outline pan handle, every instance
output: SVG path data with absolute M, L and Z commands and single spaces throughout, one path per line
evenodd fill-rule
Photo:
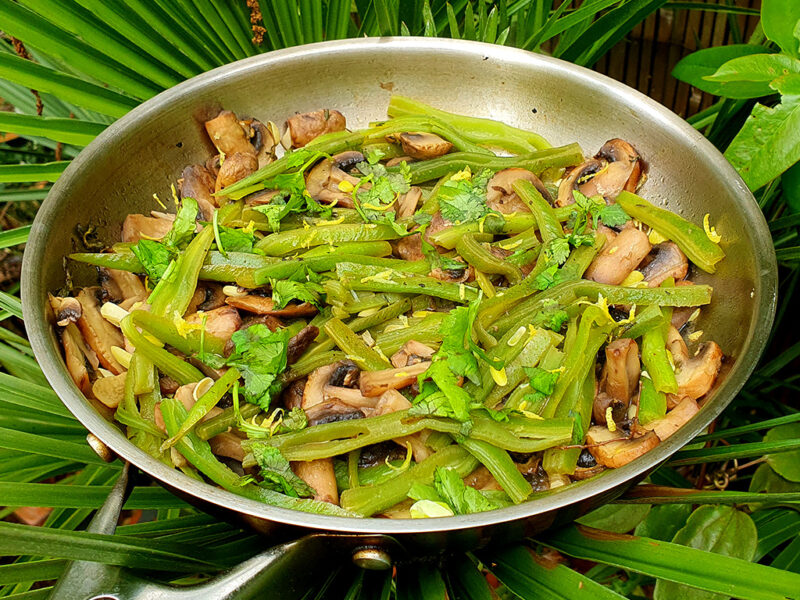
M 269 589 L 269 598 L 276 600 L 295 600 L 311 589 L 317 588 L 335 568 L 351 561 L 360 567 L 368 569 L 387 569 L 392 567 L 392 555 L 397 556 L 401 549 L 397 541 L 387 536 L 362 536 L 342 534 L 311 534 L 293 541 L 275 546 L 251 558 L 232 569 L 205 583 L 187 587 L 173 587 L 145 580 L 121 567 L 83 561 L 75 561 L 69 564 L 49 596 L 51 600 L 67 598 L 78 600 L 186 600 L 200 598 L 213 598 L 217 600 L 247 600 L 265 597 L 264 592 Z M 109 534 L 114 532 L 119 514 L 127 496 L 130 466 L 126 463 L 107 500 L 92 520 L 86 531 Z

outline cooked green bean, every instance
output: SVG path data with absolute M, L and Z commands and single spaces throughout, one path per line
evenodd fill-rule
M 258 242 L 255 247 L 269 256 L 281 256 L 301 250 L 323 245 L 338 244 L 346 242 L 355 242 L 378 241 L 398 239 L 400 235 L 389 225 L 367 224 L 352 224 L 320 225 L 306 229 L 299 229 L 276 233 L 267 236 Z
M 341 350 L 363 370 L 371 371 L 384 369 L 390 367 L 388 361 L 377 352 L 366 345 L 362 338 L 358 336 L 346 325 L 339 319 L 333 318 L 324 324 L 324 330 Z
M 513 184 L 513 189 L 519 197 L 528 207 L 535 218 L 541 238 L 543 243 L 547 243 L 553 239 L 563 237 L 564 235 L 563 229 L 553 209 L 538 190 L 529 181 L 520 179 Z
M 459 241 L 456 246 L 457 252 L 471 265 L 476 269 L 484 273 L 489 273 L 504 275 L 512 285 L 518 283 L 523 277 L 521 270 L 516 266 L 494 255 L 488 250 L 476 239 L 475 234 L 466 234 Z

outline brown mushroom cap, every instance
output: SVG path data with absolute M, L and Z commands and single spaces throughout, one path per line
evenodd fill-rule
M 645 429 L 654 431 L 661 441 L 665 440 L 672 435 L 693 417 L 700 410 L 695 400 L 686 397 L 663 417 L 650 422 L 644 426 Z
M 518 197 L 513 188 L 513 183 L 519 180 L 529 180 L 548 202 L 552 202 L 551 195 L 540 179 L 533 173 L 526 169 L 513 167 L 498 171 L 489 181 L 487 187 L 487 206 L 491 209 L 506 214 L 518 212 L 530 212 L 529 207 Z
M 122 241 L 133 243 L 137 242 L 144 238 L 151 239 L 162 239 L 172 228 L 173 223 L 171 219 L 150 217 L 140 214 L 128 214 L 123 222 L 122 229 Z
M 391 142 L 399 142 L 405 154 L 414 158 L 422 160 L 432 159 L 447 153 L 453 148 L 453 144 L 437 135 L 432 133 L 424 132 L 404 132 L 387 136 L 387 140 Z
M 207 311 L 194 313 L 186 317 L 186 322 L 193 324 L 201 324 L 205 323 L 205 332 L 209 335 L 225 340 L 229 340 L 233 334 L 239 329 L 242 323 L 241 317 L 236 309 L 230 306 L 223 306 Z
M 635 191 L 642 176 L 642 159 L 633 146 L 617 137 L 606 142 L 594 157 L 575 168 L 562 180 L 556 204 L 561 207 L 574 203 L 573 190 L 577 190 L 587 196 L 602 195 L 608 203 L 613 201 L 622 190 Z
M 654 259 L 643 268 L 641 270 L 645 280 L 651 288 L 660 286 L 663 281 L 671 277 L 677 281 L 684 278 L 688 271 L 688 261 L 686 256 L 675 243 L 670 241 L 657 244 L 652 249 L 655 253 Z
M 346 130 L 346 119 L 338 110 L 321 109 L 315 111 L 294 115 L 287 120 L 287 126 L 293 147 L 300 147 L 304 146 L 317 137 L 323 134 Z
M 255 172 L 258 168 L 258 161 L 255 154 L 238 152 L 227 156 L 221 165 L 215 183 L 215 193 L 241 180 Z
M 216 117 L 205 122 L 205 128 L 212 142 L 220 152 L 228 156 L 238 153 L 250 154 L 255 155 L 255 149 L 251 143 L 245 130 L 237 117 L 232 111 L 222 110 Z
M 651 245 L 647 235 L 635 227 L 627 227 L 617 235 L 613 241 L 605 245 L 592 262 L 584 275 L 585 278 L 605 284 L 618 285 L 638 266 L 651 250 Z
M 197 201 L 199 209 L 203 219 L 209 221 L 213 218 L 213 213 L 214 209 L 218 204 L 214 196 L 216 175 L 212 173 L 202 165 L 190 165 L 184 169 L 178 183 L 181 198 L 192 198 Z
M 324 159 L 311 169 L 306 176 L 306 188 L 310 196 L 319 202 L 326 204 L 336 203 L 340 207 L 351 208 L 355 206 L 350 192 L 340 189 L 339 184 L 346 181 L 353 187 L 359 184 L 359 179 L 350 175 L 336 165 L 333 159 Z

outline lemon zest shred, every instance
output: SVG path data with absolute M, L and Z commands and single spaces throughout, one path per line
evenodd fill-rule
M 706 235 L 711 242 L 717 244 L 722 240 L 722 236 L 718 234 L 715 228 L 710 225 L 710 213 L 705 213 L 703 220 L 703 225 Z

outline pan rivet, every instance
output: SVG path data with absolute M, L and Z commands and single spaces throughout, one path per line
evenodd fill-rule
M 369 547 L 363 547 L 354 551 L 352 558 L 355 565 L 363 569 L 370 570 L 386 570 L 392 568 L 392 561 L 390 556 L 386 551 L 379 548 Z
M 103 442 L 93 434 L 89 433 L 86 438 L 89 445 L 100 458 L 106 462 L 112 462 L 116 457 L 113 451 Z

